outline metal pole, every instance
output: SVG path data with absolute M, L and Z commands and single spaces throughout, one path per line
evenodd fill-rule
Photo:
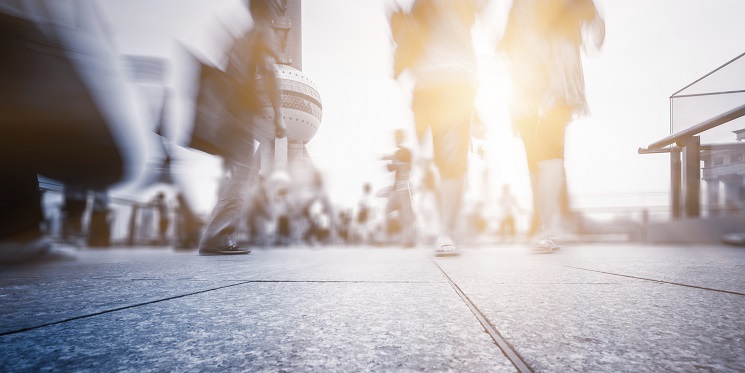
M 128 245 L 133 247 L 136 243 L 137 225 L 139 211 L 139 207 L 137 204 L 133 204 L 130 217 L 128 237 Z
M 707 194 L 708 212 L 709 216 L 715 216 L 719 214 L 719 179 L 711 179 L 707 181 Z
M 700 136 L 693 136 L 683 140 L 684 144 L 683 155 L 683 176 L 685 192 L 685 209 L 687 217 L 700 217 L 700 196 L 701 188 L 700 184 L 701 176 L 700 153 Z
M 670 154 L 671 196 L 671 212 L 673 220 L 681 217 L 681 161 L 680 157 L 681 153 L 677 151 L 671 151 Z

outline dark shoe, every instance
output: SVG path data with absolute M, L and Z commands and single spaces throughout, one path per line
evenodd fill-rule
M 208 242 L 204 245 L 199 247 L 199 255 L 205 256 L 218 255 L 233 255 L 248 254 L 252 250 L 240 248 L 232 238 L 228 236 L 226 236 L 213 245 L 212 242 Z
M 12 240 L 4 241 L 0 241 L 0 264 L 44 263 L 45 262 L 64 261 L 75 260 L 75 254 L 59 249 L 53 247 L 51 240 L 45 237 L 39 238 L 23 241 L 16 241 Z

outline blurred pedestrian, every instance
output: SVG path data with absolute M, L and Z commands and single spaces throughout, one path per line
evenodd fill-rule
M 438 255 L 455 255 L 459 253 L 459 249 L 453 238 L 462 204 L 472 117 L 476 90 L 476 58 L 472 42 L 471 30 L 477 13 L 487 4 L 482 0 L 415 0 L 410 13 L 398 11 L 391 15 L 391 26 L 396 47 L 394 62 L 394 76 L 398 77 L 404 71 L 409 70 L 415 79 L 412 105 L 418 138 L 422 139 L 428 129 L 432 134 L 435 162 L 440 174 L 439 197 L 442 222 L 435 249 Z
M 275 75 L 275 66 L 279 60 L 278 51 L 279 47 L 278 32 L 272 26 L 275 20 L 281 16 L 279 4 L 274 0 L 249 0 L 249 10 L 254 21 L 253 27 L 234 43 L 230 51 L 226 73 L 232 85 L 232 94 L 225 105 L 229 113 L 225 125 L 230 126 L 232 130 L 222 143 L 222 153 L 226 175 L 220 190 L 217 203 L 205 230 L 199 246 L 199 255 L 247 254 L 251 251 L 238 246 L 233 238 L 243 214 L 252 175 L 258 175 L 258 171 L 253 168 L 254 140 L 253 131 L 262 110 L 260 95 L 267 94 L 273 110 L 273 119 L 277 137 L 284 138 L 286 129 L 281 112 L 279 84 Z
M 70 187 L 64 188 L 64 204 L 61 209 L 63 213 L 63 223 L 62 236 L 67 242 L 73 242 L 84 236 L 84 231 L 83 220 L 87 206 L 88 195 L 86 191 Z
M 388 199 L 386 207 L 386 219 L 395 229 L 388 227 L 389 234 L 397 238 L 396 242 L 404 245 L 407 247 L 412 247 L 416 245 L 416 217 L 413 209 L 410 182 L 410 176 L 412 168 L 412 152 L 404 145 L 405 135 L 402 129 L 395 130 L 394 136 L 397 148 L 393 154 L 383 158 L 390 162 L 387 166 L 388 171 L 394 173 L 394 181 Z
M 422 170 L 421 178 L 416 188 L 415 199 L 416 214 L 418 223 L 417 227 L 421 239 L 429 244 L 434 243 L 437 238 L 440 223 L 439 218 L 438 182 L 438 178 L 433 159 L 425 158 L 419 161 L 421 172 Z
M 264 176 L 260 174 L 259 180 L 253 191 L 252 196 L 248 210 L 246 222 L 249 233 L 249 242 L 253 245 L 266 246 L 269 241 L 267 237 L 267 225 L 274 217 L 272 202 L 267 182 Z
M 0 123 L 0 204 L 0 261 L 23 261 L 56 257 L 52 244 L 40 227 L 44 219 L 38 174 L 63 183 L 66 189 L 103 193 L 114 184 L 138 178 L 152 149 L 148 145 L 146 124 L 142 119 L 143 110 L 135 104 L 120 68 L 119 59 L 100 13 L 92 1 L 63 2 L 40 0 L 0 1 Z
M 352 243 L 352 210 L 351 209 L 347 210 L 341 210 L 338 212 L 337 223 L 335 226 L 336 233 L 342 244 L 348 244 Z
M 203 224 L 194 212 L 183 193 L 178 193 L 176 198 L 177 202 L 176 212 L 174 221 L 175 223 L 176 242 L 175 249 L 196 249 L 201 235 L 201 225 Z
M 366 244 L 370 242 L 373 229 L 373 224 L 374 212 L 372 204 L 372 187 L 370 183 L 365 183 L 363 186 L 363 193 L 358 203 L 355 228 L 356 241 L 359 243 Z
M 302 198 L 304 207 L 301 214 L 305 221 L 305 228 L 302 237 L 303 241 L 308 244 L 314 244 L 318 243 L 325 244 L 329 243 L 331 239 L 332 228 L 335 223 L 333 207 L 326 191 L 321 173 L 311 168 L 307 168 L 299 174 L 303 175 L 298 178 L 301 183 L 298 187 L 303 189 Z
M 511 192 L 509 184 L 504 184 L 502 187 L 502 191 L 498 201 L 499 206 L 501 210 L 501 220 L 499 226 L 500 237 L 512 239 L 516 235 L 515 220 L 515 216 L 519 206 L 515 197 Z
M 562 195 L 565 191 L 564 149 L 565 129 L 574 117 L 587 113 L 584 79 L 580 51 L 589 35 L 597 48 L 602 46 L 605 33 L 604 22 L 592 0 L 514 0 L 510 13 L 507 27 L 499 48 L 509 58 L 514 91 L 512 96 L 511 113 L 512 121 L 524 142 L 536 206 L 541 218 L 541 230 L 534 238 L 536 251 L 547 253 L 559 247 L 554 238 L 561 232 Z
M 295 209 L 291 201 L 294 197 L 290 195 L 291 191 L 286 187 L 282 187 L 277 189 L 275 197 L 273 201 L 273 206 L 275 213 L 275 223 L 274 244 L 277 246 L 287 246 L 293 244 L 293 233 L 296 228 L 297 222 Z
M 169 209 L 166 200 L 164 192 L 161 191 L 156 194 L 152 203 L 155 207 L 158 213 L 158 244 L 167 244 L 167 234 L 170 223 Z

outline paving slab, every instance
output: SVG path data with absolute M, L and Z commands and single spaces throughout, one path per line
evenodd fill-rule
M 277 272 L 261 278 L 270 280 L 327 281 L 366 281 L 389 282 L 446 282 L 439 270 L 433 264 L 430 258 L 430 251 L 414 249 L 361 247 L 357 248 L 304 248 L 256 251 L 257 260 L 268 260 L 284 262 L 288 265 L 294 264 L 294 270 L 283 273 Z
M 553 255 L 532 255 L 519 248 L 464 253 L 458 260 L 436 260 L 441 267 L 535 371 L 740 371 L 745 370 L 745 317 L 741 317 L 745 304 L 744 296 L 574 269 L 559 265 L 575 255 L 584 256 L 568 247 Z M 657 267 L 663 273 L 667 262 L 655 261 Z
M 194 252 L 175 252 L 162 248 L 140 248 L 135 249 L 86 250 L 78 252 L 79 259 L 74 261 L 31 266 L 5 266 L 0 273 L 0 301 L 13 306 L 0 310 L 0 333 L 42 325 L 80 316 L 210 289 L 246 281 L 327 281 L 444 282 L 441 273 L 419 252 L 412 250 L 389 249 L 379 250 L 325 248 L 321 249 L 300 248 L 256 250 L 249 255 L 230 257 L 200 257 Z
M 745 265 L 745 251 L 721 247 L 671 247 L 572 243 L 553 255 L 533 255 L 524 245 L 468 248 L 457 258 L 437 258 L 426 249 L 354 248 L 341 247 L 260 249 L 246 256 L 200 257 L 193 252 L 181 253 L 160 249 L 81 250 L 77 261 L 33 266 L 0 267 L 0 353 L 0 371 L 267 371 L 409 371 L 413 370 L 480 371 L 515 370 L 449 283 L 454 283 L 533 370 L 540 371 L 745 371 L 745 317 L 740 316 L 745 306 L 741 270 Z
M 515 371 L 513 367 L 447 283 L 366 283 L 310 282 L 306 283 L 250 283 L 221 290 L 96 316 L 17 334 L 0 337 L 0 370 L 7 371 L 285 371 Z
M 577 246 L 552 257 L 549 261 L 561 265 L 591 270 L 677 283 L 745 294 L 745 249 L 716 245 L 659 246 L 627 244 L 609 245 L 597 245 L 587 244 Z
M 85 250 L 77 252 L 78 260 L 39 265 L 7 266 L 0 268 L 0 301 L 4 306 L 0 311 L 0 334 L 114 309 L 180 296 L 246 281 L 270 277 L 271 273 L 285 273 L 304 264 L 296 263 L 288 265 L 285 261 L 264 261 L 259 265 L 255 264 L 257 258 L 248 256 L 230 259 L 224 257 L 214 258 L 197 257 L 196 253 L 178 253 L 162 248 L 141 248 L 137 249 Z
M 32 282 L 22 279 L 2 279 L 0 283 L 0 302 L 3 306 L 0 312 L 0 334 L 62 321 L 83 316 L 160 300 L 176 296 L 181 296 L 238 283 L 233 281 L 159 280 L 119 279 L 115 280 L 93 279 L 67 279 L 63 281 L 36 279 Z

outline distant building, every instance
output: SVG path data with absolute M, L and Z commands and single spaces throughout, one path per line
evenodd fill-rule
M 745 141 L 741 144 L 733 144 L 702 151 L 701 158 L 704 162 L 703 173 L 703 180 L 707 182 L 709 213 L 713 215 L 723 210 L 745 210 Z M 733 131 L 736 135 L 736 140 L 739 142 L 745 139 L 745 129 Z

